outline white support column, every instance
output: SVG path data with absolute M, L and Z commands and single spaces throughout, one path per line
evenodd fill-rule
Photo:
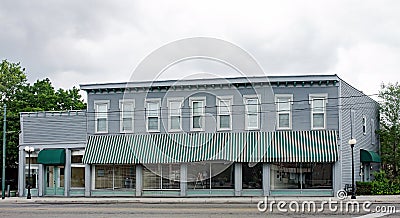
M 234 175 L 235 196 L 241 196 L 242 192 L 242 163 L 234 163 Z
M 67 148 L 65 150 L 65 155 L 66 155 L 65 159 L 64 174 L 64 196 L 68 196 L 67 197 L 71 194 L 69 192 L 70 190 L 71 169 L 71 150 Z
M 45 168 L 43 164 L 38 164 L 38 196 L 42 197 L 44 194 L 45 183 L 44 178 L 45 172 Z
M 262 168 L 263 187 L 263 195 L 265 196 L 269 196 L 270 194 L 270 164 L 268 163 L 263 163 Z
M 180 191 L 181 189 L 180 195 L 182 196 L 186 196 L 187 194 L 187 164 L 184 163 L 180 165 Z
M 19 147 L 19 157 L 18 174 L 18 188 L 19 196 L 25 196 L 25 165 L 26 167 L 25 159 L 25 155 L 26 155 L 23 149 L 23 147 Z
M 141 196 L 142 194 L 143 182 L 142 184 L 143 178 L 143 169 L 142 165 L 138 165 L 140 164 L 136 165 L 136 196 Z
M 338 191 L 342 189 L 343 187 L 341 183 L 342 182 L 341 179 L 341 160 L 339 159 L 338 161 L 333 164 L 333 168 L 332 173 L 333 173 L 332 177 L 333 183 L 333 196 L 336 197 Z
M 85 197 L 90 197 L 91 195 L 91 174 L 92 176 L 91 169 L 91 165 L 87 164 L 85 164 Z

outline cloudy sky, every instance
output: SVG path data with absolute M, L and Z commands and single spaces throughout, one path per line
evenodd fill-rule
M 201 36 L 221 39 L 233 43 L 250 53 L 260 64 L 267 75 L 316 74 L 337 74 L 352 85 L 368 94 L 376 94 L 382 82 L 400 81 L 400 1 L 259 1 L 148 1 L 102 1 L 54 0 L 42 1 L 2 0 L 0 11 L 0 58 L 19 63 L 27 69 L 28 78 L 30 82 L 48 77 L 56 87 L 69 88 L 87 83 L 112 82 L 129 81 L 136 66 L 151 52 L 168 43 L 184 38 Z M 193 60 L 176 64 L 164 78 L 172 78 L 177 72 L 191 74 L 197 71 L 229 71 L 228 67 L 205 60 Z M 153 75 L 134 75 L 135 80 L 145 80 L 153 78 L 158 72 Z

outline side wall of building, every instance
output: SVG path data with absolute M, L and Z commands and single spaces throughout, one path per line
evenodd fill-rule
M 357 143 L 354 147 L 354 156 L 355 178 L 356 182 L 362 180 L 362 173 L 360 158 L 360 149 L 370 150 L 379 153 L 379 142 L 377 134 L 374 133 L 379 127 L 379 110 L 378 103 L 371 98 L 342 80 L 340 81 L 341 97 L 341 103 L 339 106 L 341 113 L 341 128 L 340 137 L 341 141 L 340 146 L 341 153 L 340 157 L 342 168 L 342 189 L 347 184 L 351 184 L 352 178 L 351 172 L 352 168 L 351 155 L 351 148 L 348 142 L 351 138 L 357 139 Z M 363 116 L 366 120 L 366 128 L 364 134 L 363 127 Z

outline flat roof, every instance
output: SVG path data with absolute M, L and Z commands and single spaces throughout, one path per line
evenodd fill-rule
M 222 84 L 245 83 L 263 83 L 289 81 L 293 82 L 302 81 L 316 81 L 337 80 L 341 80 L 335 73 L 330 75 L 296 75 L 274 76 L 265 76 L 243 77 L 219 78 L 192 79 L 186 80 L 166 80 L 144 81 L 117 82 L 115 83 L 102 83 L 84 84 L 80 84 L 80 89 L 85 90 L 98 89 L 113 88 L 117 89 L 122 88 L 135 88 L 165 86 L 174 86 L 201 85 Z

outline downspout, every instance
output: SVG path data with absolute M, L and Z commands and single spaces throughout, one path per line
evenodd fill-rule
M 343 150 L 342 141 L 343 137 L 342 118 L 342 82 L 340 78 L 337 79 L 339 79 L 338 94 L 338 122 L 339 136 L 338 140 L 339 152 L 338 151 L 339 155 L 338 162 L 339 160 L 340 173 L 339 171 L 340 176 L 335 176 L 340 178 L 335 178 L 335 180 L 339 180 L 339 186 L 337 191 L 341 189 L 343 186 L 342 176 L 343 168 L 342 163 L 343 165 L 342 158 L 342 154 Z

